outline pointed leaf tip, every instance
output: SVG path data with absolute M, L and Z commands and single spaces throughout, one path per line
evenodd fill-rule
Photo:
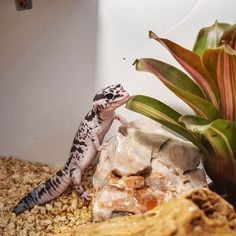
M 134 59 L 136 60 L 131 64 L 135 66 L 136 66 L 137 62 L 138 64 L 138 59 Z
M 159 37 L 154 33 L 155 32 L 150 31 L 149 30 L 149 35 L 148 35 L 150 39 L 155 39 Z
M 200 56 L 202 55 L 204 51 L 208 48 L 215 48 L 219 46 L 221 38 L 225 31 L 229 29 L 231 26 L 230 24 L 224 23 L 220 23 L 216 20 L 214 24 L 210 26 L 202 28 L 198 33 L 193 49 L 193 52 Z

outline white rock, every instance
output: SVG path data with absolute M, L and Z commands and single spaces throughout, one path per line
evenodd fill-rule
M 101 153 L 95 174 L 93 178 L 93 184 L 95 188 L 93 202 L 93 217 L 94 221 L 101 221 L 118 215 L 131 214 L 147 211 L 160 204 L 180 195 L 189 190 L 194 188 L 206 186 L 207 184 L 204 172 L 202 169 L 197 168 L 200 162 L 202 155 L 192 143 L 183 140 L 164 130 L 160 125 L 153 121 L 148 119 L 132 122 L 120 127 L 117 135 L 109 141 L 109 145 L 107 149 Z

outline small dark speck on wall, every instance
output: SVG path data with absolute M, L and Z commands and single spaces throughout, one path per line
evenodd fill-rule
M 124 60 L 126 60 L 125 56 L 123 59 Z
M 18 11 L 32 9 L 32 0 L 15 0 L 16 10 Z

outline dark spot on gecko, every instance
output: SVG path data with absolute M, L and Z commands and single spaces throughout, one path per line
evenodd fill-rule
M 93 121 L 92 120 L 95 116 L 95 112 L 92 110 L 85 116 L 85 120 L 89 121 Z M 87 125 L 86 123 L 85 126 Z
M 65 166 L 66 166 L 67 170 L 69 167 L 69 165 L 73 157 L 74 156 L 70 155 L 67 162 Z M 66 169 L 65 168 L 65 170 L 66 170 Z
M 55 174 L 58 176 L 62 177 L 64 175 L 62 171 L 60 170 Z
M 51 181 L 53 185 L 57 188 L 58 188 L 58 183 L 57 185 L 56 179 L 52 179 Z
M 99 93 L 94 96 L 93 101 L 97 101 L 105 98 L 105 97 L 103 93 Z
M 80 153 L 83 153 L 83 151 L 81 147 L 80 147 L 76 150 Z
M 75 152 L 77 150 L 76 146 L 72 146 L 70 152 Z
M 28 205 L 26 206 L 31 207 L 31 205 L 33 201 L 33 199 L 32 199 L 30 194 L 26 196 L 28 197 L 24 199 L 24 202 Z
M 47 182 L 46 180 L 45 185 L 45 187 L 48 193 L 52 196 L 52 194 L 50 192 L 51 187 L 48 180 Z
M 78 168 L 71 168 L 70 173 L 70 174 L 74 172 L 72 171 L 74 171 Z
M 79 145 L 87 146 L 85 145 L 87 144 L 83 141 L 79 141 L 78 139 L 74 141 L 74 144 Z
M 88 129 L 90 128 L 86 129 L 86 134 L 90 134 L 90 129 Z
M 115 99 L 119 97 L 121 96 L 118 94 L 114 96 L 114 100 Z
M 38 193 L 39 199 L 45 192 L 46 194 L 46 192 L 45 188 L 42 188 Z
M 120 83 L 119 85 L 118 83 L 115 87 L 115 89 L 121 87 Z
M 61 183 L 59 178 L 56 178 L 56 182 L 60 185 Z
M 30 206 L 32 201 L 33 203 L 34 201 L 33 197 L 32 199 L 32 194 L 30 193 L 26 195 L 23 199 L 24 203 L 25 201 L 27 205 Z
M 70 173 L 70 178 L 74 177 L 73 176 L 73 172 L 78 168 L 71 168 Z
M 48 186 L 49 186 L 51 190 L 52 188 L 55 192 L 57 190 L 52 181 L 52 179 L 50 179 L 46 182 L 48 182 Z

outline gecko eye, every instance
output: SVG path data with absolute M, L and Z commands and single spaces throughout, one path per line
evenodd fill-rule
M 111 99 L 115 96 L 111 93 L 109 93 L 105 95 L 107 99 Z

